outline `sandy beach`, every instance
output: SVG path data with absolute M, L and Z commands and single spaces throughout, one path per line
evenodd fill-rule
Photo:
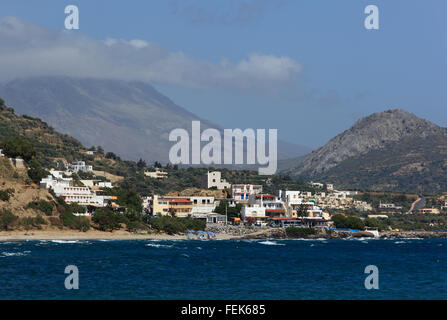
M 68 231 L 34 231 L 4 231 L 0 232 L 0 241 L 13 241 L 36 240 L 182 240 L 187 239 L 187 235 L 171 235 L 159 233 L 144 234 L 132 233 L 124 231 L 104 232 L 92 230 L 86 232 Z M 223 240 L 238 238 L 234 236 L 226 234 L 216 234 L 216 239 Z

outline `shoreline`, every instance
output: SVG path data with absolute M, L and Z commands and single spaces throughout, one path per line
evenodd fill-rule
M 8 241 L 47 240 L 127 240 L 188 240 L 187 234 L 180 234 L 172 235 L 160 233 L 132 233 L 120 230 L 112 232 L 106 232 L 91 230 L 86 232 L 70 231 L 52 231 L 48 230 L 42 231 L 0 231 L 0 243 Z M 319 234 L 307 237 L 292 238 L 270 232 L 273 230 L 266 230 L 259 232 L 255 232 L 251 234 L 239 235 L 235 235 L 224 233 L 217 233 L 215 240 L 264 240 L 308 239 L 308 240 L 325 238 L 323 239 L 331 240 L 349 238 L 393 239 L 438 238 L 447 238 L 447 233 L 440 233 L 428 231 L 384 232 L 377 238 L 369 236 L 364 233 L 355 234 L 343 232 L 335 235 Z
M 73 232 L 69 231 L 65 232 L 57 231 L 2 231 L 0 234 L 0 243 L 8 241 L 47 240 L 188 240 L 187 235 L 183 235 L 179 234 L 175 235 L 161 234 L 163 233 L 144 234 L 132 233 L 123 231 L 107 232 L 96 231 L 78 232 Z M 226 234 L 217 234 L 215 239 L 222 240 L 228 240 L 233 239 L 236 237 Z

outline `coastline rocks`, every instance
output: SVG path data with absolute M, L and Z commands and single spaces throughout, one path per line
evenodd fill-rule
M 407 238 L 447 238 L 447 232 L 443 232 L 421 231 L 415 231 L 393 232 L 388 232 L 390 231 L 381 233 L 381 238 L 386 239 L 391 239 L 396 238 L 400 239 Z

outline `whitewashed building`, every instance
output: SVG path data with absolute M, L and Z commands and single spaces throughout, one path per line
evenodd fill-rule
M 226 180 L 221 178 L 221 172 L 219 171 L 208 171 L 206 176 L 205 178 L 205 182 L 204 184 L 206 188 L 210 188 L 215 187 L 220 190 L 227 189 L 231 188 L 231 184 L 226 181 Z
M 87 164 L 83 161 L 75 161 L 77 162 L 73 162 L 70 166 L 69 164 L 68 169 L 74 172 L 85 171 L 92 171 L 93 169 L 94 168 L 90 165 L 85 165 Z

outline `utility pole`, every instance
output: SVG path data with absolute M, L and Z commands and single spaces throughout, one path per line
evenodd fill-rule
M 226 224 L 225 224 L 227 227 L 228 221 L 227 210 L 228 204 L 227 202 L 226 205 L 226 209 L 225 213 L 226 219 Z

